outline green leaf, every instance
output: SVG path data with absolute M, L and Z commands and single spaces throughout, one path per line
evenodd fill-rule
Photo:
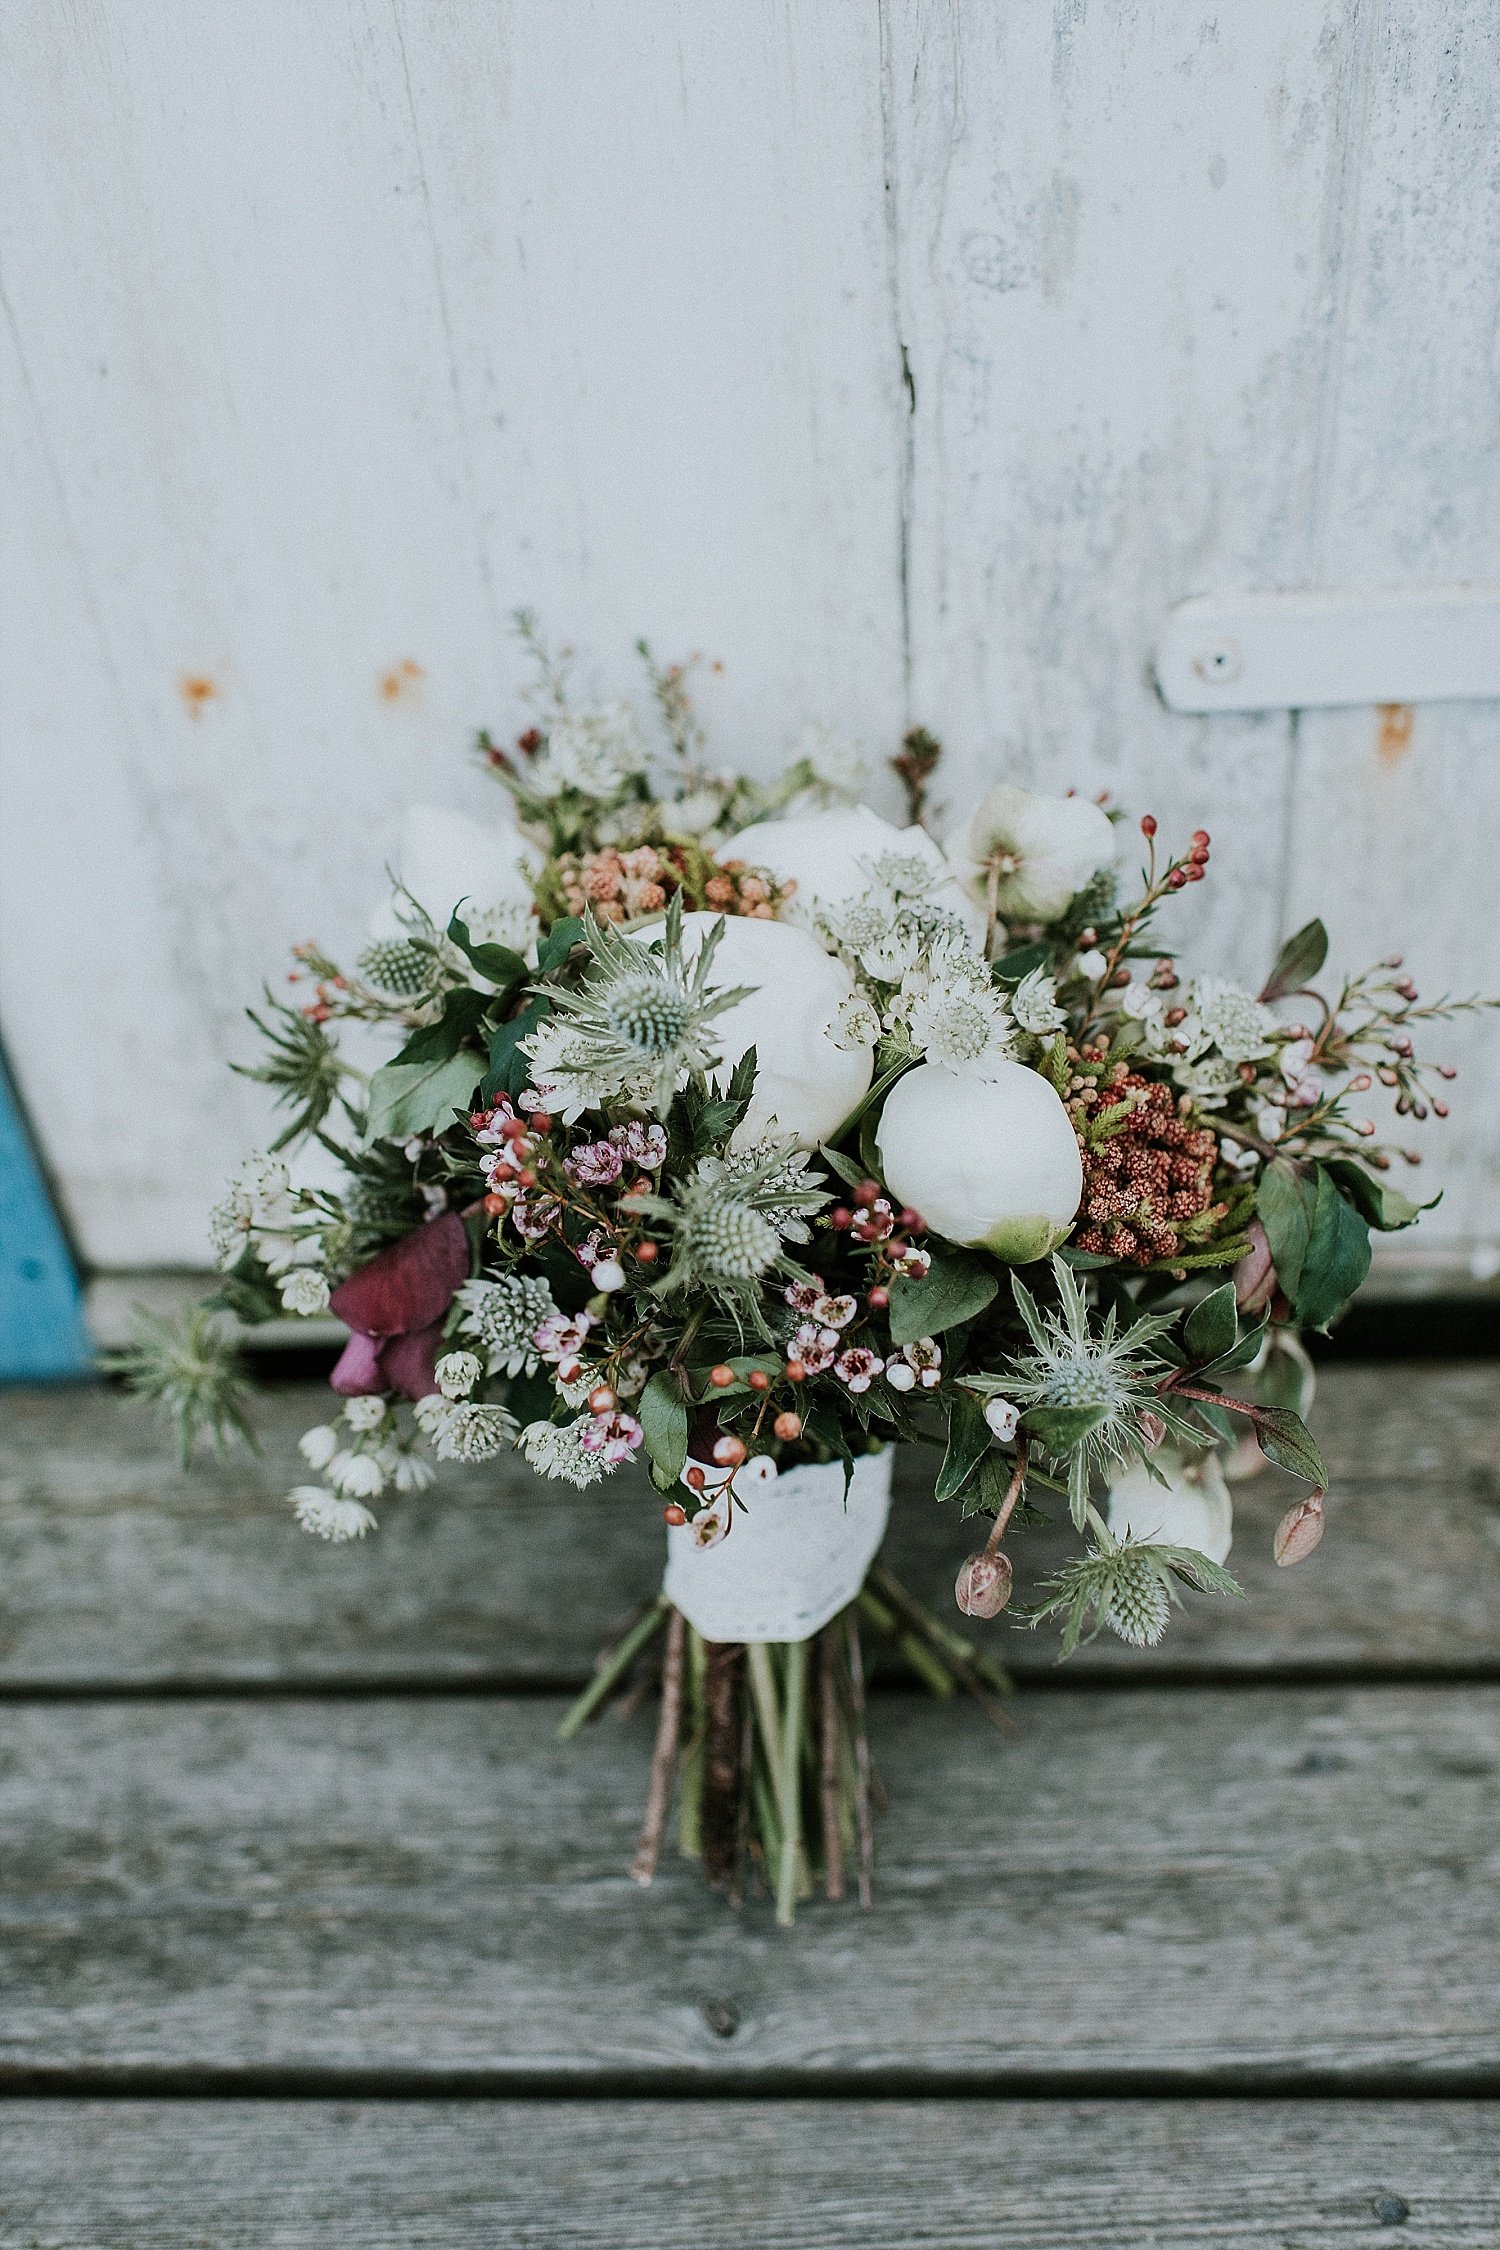
M 440 1130 L 451 1124 L 455 1112 L 466 1108 L 483 1068 L 482 1059 L 472 1053 L 462 1052 L 439 1062 L 411 1065 L 390 1063 L 376 1072 L 370 1081 L 366 1139 L 398 1138 Z
M 890 1330 L 893 1343 L 899 1347 L 927 1336 L 934 1336 L 981 1312 L 997 1294 L 998 1280 L 978 1259 L 961 1251 L 934 1255 L 928 1274 L 917 1280 L 899 1275 L 890 1287 Z
M 1089 1407 L 1055 1408 L 1033 1407 L 1022 1416 L 1024 1429 L 1053 1457 L 1066 1456 L 1093 1431 L 1105 1417 L 1108 1409 Z
M 1365 1221 L 1379 1231 L 1398 1231 L 1414 1224 L 1423 1211 L 1432 1209 L 1442 1199 L 1440 1195 L 1423 1204 L 1414 1203 L 1398 1189 L 1373 1176 L 1360 1162 L 1346 1158 L 1323 1159 L 1325 1168 Z
M 992 963 L 992 973 L 999 980 L 1008 983 L 1017 983 L 1034 970 L 1047 967 L 1051 956 L 1049 947 L 1042 943 L 1031 943 L 1013 950 Z
M 863 1147 L 867 1135 L 871 1136 L 871 1145 L 873 1149 L 873 1134 L 878 1124 L 878 1113 L 890 1088 L 914 1066 L 911 1057 L 905 1057 L 875 1077 L 870 1087 L 829 1138 L 834 1142 L 843 1139 L 857 1123 L 861 1125 L 860 1143 Z M 862 1179 L 878 1168 L 872 1164 L 867 1170 L 856 1176 Z
M 1188 1315 L 1183 1332 L 1183 1340 L 1190 1362 L 1200 1366 L 1219 1359 L 1233 1349 L 1238 1335 L 1238 1322 L 1235 1291 L 1232 1282 L 1226 1282 L 1196 1304 Z
M 583 940 L 584 924 L 582 917 L 567 916 L 554 922 L 538 950 L 538 976 L 547 977 L 565 961 L 575 945 Z
M 992 1437 L 978 1401 L 968 1392 L 957 1388 L 950 1395 L 948 1406 L 948 1440 L 946 1453 L 935 1483 L 934 1496 L 940 1502 L 956 1495 L 967 1482 L 982 1458 L 991 1449 Z
M 1262 1320 L 1240 1335 L 1232 1347 L 1202 1367 L 1200 1373 L 1226 1373 L 1248 1365 L 1257 1355 L 1267 1334 L 1267 1322 Z
M 1266 1233 L 1279 1282 L 1286 1295 L 1295 1303 L 1318 1197 L 1316 1180 L 1300 1175 L 1286 1158 L 1277 1157 L 1269 1164 L 1260 1179 L 1257 1194 L 1257 1212 Z
M 1012 1457 L 992 1447 L 979 1461 L 975 1472 L 961 1492 L 960 1520 L 967 1520 L 977 1514 L 997 1515 L 1004 1501 L 1014 1469 Z
M 518 1094 L 528 1082 L 528 1058 L 519 1052 L 520 1042 L 530 1035 L 551 1012 L 551 1002 L 543 995 L 534 996 L 518 1015 L 495 1028 L 490 1038 L 488 1064 L 481 1088 L 482 1096 L 488 1100 L 498 1091 L 513 1096 Z
M 525 960 L 510 948 L 496 943 L 471 941 L 467 924 L 454 912 L 447 929 L 447 936 L 468 959 L 475 969 L 503 992 L 513 991 L 529 974 Z
M 688 1408 L 676 1378 L 663 1369 L 652 1376 L 643 1393 L 637 1411 L 657 1490 L 668 1490 L 677 1483 L 686 1461 L 689 1425 Z
M 868 1175 L 855 1161 L 843 1152 L 820 1144 L 818 1151 L 818 1160 L 826 1165 L 838 1178 L 851 1187 L 858 1187 Z
M 440 1020 L 415 1032 L 393 1061 L 398 1066 L 445 1061 L 457 1054 L 467 1039 L 474 1034 L 493 1003 L 493 997 L 467 987 L 458 987 L 445 994 Z
M 1271 1002 L 1303 987 L 1318 973 L 1326 958 L 1328 947 L 1327 933 L 1321 920 L 1314 919 L 1288 939 L 1282 947 L 1270 976 L 1258 997 L 1264 1002 Z
M 1267 1459 L 1323 1491 L 1327 1485 L 1327 1474 L 1318 1448 L 1300 1416 L 1290 1408 L 1268 1408 L 1258 1413 L 1253 1424 L 1260 1449 Z
M 1326 1170 L 1319 1169 L 1310 1233 L 1293 1305 L 1298 1321 L 1316 1330 L 1325 1331 L 1364 1281 L 1372 1261 L 1369 1228 L 1339 1190 Z

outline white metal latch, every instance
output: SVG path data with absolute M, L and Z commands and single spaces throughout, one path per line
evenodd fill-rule
M 1472 585 L 1400 590 L 1253 593 L 1234 596 L 1199 596 L 1179 604 L 1166 617 L 1154 662 L 1162 699 L 1173 709 L 1197 713 L 1500 697 L 1500 585 Z

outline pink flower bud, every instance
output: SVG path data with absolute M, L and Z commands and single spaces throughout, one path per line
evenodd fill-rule
M 1155 1452 L 1167 1437 L 1167 1424 L 1161 1416 L 1147 1408 L 1140 1412 L 1137 1418 L 1139 1428 L 1149 1450 Z
M 955 1597 L 958 1608 L 965 1615 L 987 1619 L 998 1615 L 1009 1602 L 1013 1585 L 1013 1567 L 1005 1553 L 980 1551 L 970 1556 L 961 1567 L 955 1585 Z
M 1278 1566 L 1289 1566 L 1306 1559 L 1320 1543 L 1325 1529 L 1324 1494 L 1316 1490 L 1289 1509 L 1279 1524 L 1273 1539 L 1273 1557 Z
M 1235 1267 L 1233 1275 L 1237 1306 L 1242 1313 L 1255 1316 L 1268 1308 L 1278 1287 L 1278 1279 L 1265 1230 L 1259 1219 L 1251 1220 L 1247 1231 L 1252 1247 Z

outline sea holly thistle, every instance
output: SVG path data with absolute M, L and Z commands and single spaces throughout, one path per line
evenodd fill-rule
M 668 909 L 663 937 L 656 945 L 629 941 L 588 916 L 583 927 L 591 960 L 581 985 L 536 987 L 551 999 L 553 1014 L 521 1044 L 531 1063 L 534 1082 L 554 1094 L 565 1117 L 618 1101 L 645 1103 L 664 1116 L 677 1092 L 691 1076 L 711 1069 L 719 1059 L 712 1035 L 713 1020 L 748 994 L 751 988 L 715 989 L 709 982 L 723 920 L 709 932 L 690 965 L 683 956 L 680 897 Z
M 1153 1647 L 1161 1640 L 1173 1608 L 1180 1603 L 1178 1584 L 1243 1598 L 1243 1590 L 1229 1573 L 1192 1548 L 1115 1537 L 1091 1505 L 1086 1518 L 1095 1538 L 1092 1548 L 1043 1583 L 1046 1598 L 1018 1617 L 1033 1627 L 1057 1615 L 1064 1619 L 1060 1656 L 1065 1658 L 1105 1627 L 1133 1647 Z
M 776 1340 L 761 1305 L 761 1285 L 772 1273 L 804 1281 L 804 1271 L 784 1253 L 785 1240 L 808 1240 L 807 1219 L 830 1202 L 828 1194 L 804 1173 L 804 1160 L 778 1143 L 757 1153 L 728 1158 L 702 1157 L 685 1178 L 673 1182 L 669 1195 L 641 1193 L 627 1199 L 633 1213 L 656 1220 L 670 1238 L 670 1266 L 653 1290 L 661 1298 L 685 1289 L 703 1291 L 766 1341 Z
M 272 1088 L 277 1107 L 293 1110 L 292 1120 L 271 1145 L 275 1152 L 318 1130 L 341 1098 L 343 1083 L 352 1074 L 316 1016 L 281 1001 L 266 988 L 266 1004 L 270 1020 L 249 1008 L 245 1012 L 266 1043 L 265 1060 L 255 1065 L 231 1064 L 237 1074 Z M 346 1114 L 355 1115 L 344 1101 Z
M 106 1360 L 106 1370 L 120 1377 L 128 1394 L 160 1405 L 174 1423 L 181 1465 L 188 1467 L 196 1441 L 205 1436 L 222 1456 L 237 1438 L 255 1449 L 256 1441 L 246 1411 L 251 1390 L 223 1319 L 206 1305 L 194 1305 L 175 1317 L 158 1316 L 137 1305 L 133 1331 L 127 1345 Z
M 1094 1477 L 1134 1457 L 1149 1462 L 1152 1447 L 1143 1433 L 1142 1416 L 1150 1414 L 1169 1432 L 1193 1440 L 1194 1432 L 1169 1408 L 1163 1408 L 1158 1386 L 1176 1364 L 1156 1347 L 1177 1322 L 1174 1314 L 1146 1314 L 1122 1328 L 1118 1308 L 1112 1305 L 1098 1326 L 1092 1322 L 1084 1292 L 1066 1262 L 1055 1257 L 1051 1264 L 1060 1302 L 1044 1315 L 1022 1283 L 1012 1276 L 1013 1296 L 1034 1349 L 1016 1356 L 995 1388 L 1025 1407 L 1023 1421 L 1036 1446 L 1058 1463 L 1066 1462 L 1073 1523 L 1083 1528 Z

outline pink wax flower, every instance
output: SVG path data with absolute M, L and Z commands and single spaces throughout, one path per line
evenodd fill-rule
M 448 1213 L 397 1240 L 346 1279 L 332 1294 L 331 1309 L 353 1332 L 329 1379 L 333 1391 L 344 1396 L 377 1395 L 393 1389 L 414 1400 L 439 1392 L 433 1366 L 441 1340 L 442 1323 L 458 1287 L 469 1277 L 469 1247 L 464 1223 L 455 1213 Z

